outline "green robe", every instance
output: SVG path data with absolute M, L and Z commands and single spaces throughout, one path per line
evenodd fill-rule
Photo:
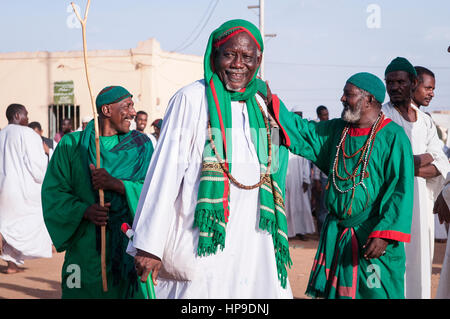
M 125 196 L 109 191 L 105 191 L 105 203 L 110 202 L 109 220 L 106 229 L 106 257 L 108 292 L 103 292 L 102 285 L 100 247 L 100 227 L 83 218 L 84 212 L 89 206 L 98 201 L 98 191 L 92 190 L 89 163 L 96 165 L 94 129 L 92 120 L 84 131 L 65 135 L 56 148 L 48 167 L 42 188 L 42 204 L 45 223 L 57 251 L 65 251 L 65 258 L 62 270 L 62 298 L 144 298 L 143 293 L 139 286 L 133 258 L 125 252 L 129 239 L 121 232 L 120 227 L 123 222 L 132 224 L 139 197 L 153 151 L 152 143 L 147 136 L 136 131 L 131 131 L 126 134 L 100 138 L 101 158 L 101 167 L 106 169 L 112 176 L 123 181 L 126 192 Z
M 273 112 L 278 123 L 286 144 L 292 152 L 310 160 L 329 177 L 325 192 L 325 203 L 329 213 L 322 229 L 318 250 L 314 261 L 306 293 L 312 297 L 333 298 L 404 298 L 404 284 L 405 262 L 404 242 L 409 242 L 412 215 L 414 178 L 413 156 L 409 140 L 403 129 L 389 119 L 385 119 L 375 138 L 367 170 L 369 175 L 364 181 L 367 191 L 360 185 L 356 187 L 353 202 L 352 191 L 340 193 L 333 184 L 332 176 L 333 166 L 339 142 L 346 123 L 340 119 L 321 122 L 308 121 L 289 111 L 275 100 Z M 363 129 L 351 128 L 344 143 L 347 156 L 353 154 L 364 145 L 371 129 Z M 363 257 L 364 251 L 362 247 L 372 236 L 389 240 L 385 255 L 379 258 L 367 260 Z M 345 163 L 349 172 L 353 171 L 360 154 L 352 158 L 346 158 Z M 336 184 L 343 191 L 354 185 L 349 181 L 341 181 L 336 176 Z M 340 151 L 338 170 L 340 176 L 345 177 L 342 156 Z M 359 176 L 355 182 L 361 181 Z

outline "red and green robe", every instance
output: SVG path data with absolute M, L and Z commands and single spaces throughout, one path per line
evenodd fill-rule
M 42 204 L 45 223 L 57 252 L 65 251 L 65 258 L 62 270 L 62 298 L 145 298 L 145 293 L 139 283 L 134 264 L 134 258 L 125 252 L 129 240 L 120 230 L 122 223 L 132 224 L 140 194 L 153 151 L 153 147 L 149 138 L 144 134 L 134 131 L 119 135 L 100 137 L 101 167 L 106 169 L 112 176 L 121 180 L 124 184 L 126 195 L 121 195 L 111 191 L 105 191 L 105 203 L 110 202 L 109 220 L 106 229 L 106 259 L 108 292 L 103 292 L 102 285 L 100 246 L 100 227 L 83 218 L 84 212 L 89 206 L 98 201 L 98 191 L 93 190 L 90 176 L 89 163 L 96 164 L 95 138 L 93 121 L 91 121 L 83 131 L 65 135 L 59 143 L 48 166 L 42 189 Z
M 375 138 L 372 151 L 367 168 L 368 176 L 364 181 L 367 191 L 360 185 L 356 187 L 354 197 L 352 202 L 352 191 L 341 193 L 334 186 L 332 176 L 333 166 L 339 142 L 346 123 L 340 119 L 321 122 L 308 121 L 288 111 L 275 95 L 273 109 L 273 113 L 278 124 L 286 146 L 293 152 L 310 160 L 329 177 L 325 192 L 325 202 L 329 213 L 323 227 L 316 256 L 313 265 L 306 293 L 312 297 L 331 298 L 404 298 L 404 285 L 405 261 L 404 242 L 409 242 L 412 216 L 414 177 L 413 157 L 410 143 L 403 129 L 398 125 L 387 118 L 382 122 Z M 350 128 L 345 143 L 345 151 L 347 155 L 353 154 L 361 148 L 367 140 L 371 129 Z M 367 260 L 363 257 L 364 251 L 363 247 L 368 238 L 383 238 L 389 241 L 385 254 L 379 258 Z M 360 154 L 352 158 L 346 158 L 345 163 L 348 171 L 352 173 Z M 341 181 L 336 176 L 336 185 L 342 190 L 346 190 L 354 184 L 349 181 Z M 339 153 L 338 172 L 341 177 L 346 176 L 343 165 L 342 152 Z M 360 182 L 360 177 L 356 177 L 356 182 Z

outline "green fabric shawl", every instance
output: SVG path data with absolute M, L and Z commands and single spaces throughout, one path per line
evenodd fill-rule
M 263 116 L 257 104 L 255 96 L 258 91 L 266 96 L 266 87 L 264 82 L 256 78 L 257 70 L 251 81 L 242 92 L 233 92 L 226 90 L 217 74 L 213 71 L 212 60 L 213 46 L 225 42 L 233 36 L 241 32 L 246 32 L 251 35 L 262 52 L 263 44 L 259 30 L 252 24 L 244 20 L 230 20 L 211 33 L 204 58 L 204 74 L 209 113 L 209 117 L 213 139 L 218 155 L 225 160 L 228 169 L 231 173 L 232 143 L 230 131 L 232 127 L 231 112 L 231 101 L 246 101 L 252 135 L 252 139 L 257 151 L 262 173 L 267 172 L 268 150 L 267 132 Z M 225 242 L 226 225 L 230 214 L 229 207 L 230 182 L 228 176 L 224 173 L 208 140 L 205 145 L 197 204 L 195 214 L 194 227 L 198 227 L 200 233 L 197 251 L 199 256 L 203 256 L 216 253 L 218 247 L 224 250 Z M 260 186 L 260 218 L 259 227 L 263 230 L 267 230 L 273 237 L 278 274 L 282 287 L 286 288 L 287 273 L 286 266 L 292 264 L 289 254 L 289 247 L 287 233 L 287 224 L 284 207 L 284 188 L 288 156 L 287 149 L 272 144 L 272 166 L 270 170 L 270 178 Z
M 119 142 L 111 149 L 101 149 L 100 167 L 104 168 L 114 177 L 123 181 L 124 185 L 130 181 L 144 181 L 153 150 L 152 144 L 150 140 L 147 136 L 136 131 L 132 130 L 125 134 L 116 135 Z M 128 240 L 122 233 L 120 228 L 123 223 L 132 223 L 135 211 L 130 210 L 130 200 L 114 192 L 109 191 L 105 191 L 105 203 L 110 202 L 111 206 L 107 228 L 109 234 L 107 244 L 107 248 L 111 252 L 109 261 L 111 265 L 113 277 L 113 284 L 118 284 L 122 277 L 128 277 L 130 281 L 137 284 L 134 266 L 134 259 L 126 253 L 126 248 L 128 244 Z M 88 168 L 90 163 L 96 165 L 96 155 L 94 121 L 91 121 L 86 127 L 81 138 L 81 146 L 88 151 L 82 153 L 83 166 Z M 97 249 L 100 253 L 100 228 L 97 226 Z M 98 192 L 95 192 L 95 196 L 98 203 Z M 134 202 L 131 207 L 135 208 Z
M 125 252 L 128 240 L 121 232 L 120 227 L 123 222 L 132 223 L 136 206 L 153 150 L 152 144 L 146 135 L 133 131 L 126 134 L 100 138 L 101 156 L 101 167 L 105 168 L 111 175 L 122 180 L 126 190 L 126 197 L 105 190 L 105 202 L 111 202 L 110 214 L 106 234 L 106 261 L 108 281 L 108 293 L 102 291 L 99 245 L 100 239 L 97 227 L 82 217 L 88 206 L 98 201 L 98 192 L 92 190 L 89 163 L 95 164 L 95 137 L 93 121 L 91 121 L 83 132 L 76 132 L 65 135 L 56 148 L 48 167 L 42 188 L 42 204 L 45 223 L 57 251 L 66 251 L 64 264 L 62 270 L 62 288 L 63 298 L 143 298 L 141 291 L 137 290 L 138 280 L 134 267 L 134 259 Z M 81 269 L 81 288 L 73 289 L 66 285 L 71 272 L 68 267 L 73 264 L 79 265 Z

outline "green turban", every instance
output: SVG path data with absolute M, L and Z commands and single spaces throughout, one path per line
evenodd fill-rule
M 405 58 L 401 57 L 397 57 L 389 64 L 385 71 L 385 75 L 391 72 L 400 71 L 404 71 L 416 77 L 417 77 L 417 73 L 413 65 Z
M 263 53 L 264 47 L 262 37 L 260 32 L 258 28 L 253 24 L 245 20 L 238 19 L 234 19 L 223 23 L 220 27 L 213 31 L 209 38 L 209 39 L 204 57 L 204 73 L 206 84 L 208 84 L 212 77 L 214 73 L 214 68 L 211 64 L 211 60 L 212 56 L 213 48 L 217 48 L 226 42 L 232 37 L 239 33 L 244 32 L 250 35 L 255 42 L 259 50 Z M 253 80 L 256 76 L 258 70 L 256 70 Z
M 353 75 L 347 81 L 347 83 L 351 83 L 359 88 L 368 92 L 373 95 L 378 102 L 383 103 L 385 98 L 385 87 L 383 81 L 376 76 L 370 73 L 365 72 L 361 72 Z
M 96 99 L 96 104 L 97 112 L 101 114 L 101 107 L 104 105 L 117 103 L 129 97 L 133 96 L 130 92 L 121 86 L 108 86 L 101 90 L 98 95 Z

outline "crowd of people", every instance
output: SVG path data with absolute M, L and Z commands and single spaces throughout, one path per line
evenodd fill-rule
M 211 32 L 204 57 L 204 77 L 180 89 L 170 100 L 163 119 L 152 121 L 153 134 L 144 133 L 149 119 L 146 111 L 135 111 L 132 93 L 122 86 L 107 85 L 96 97 L 100 139 L 96 146 L 94 119 L 83 118 L 81 127 L 74 132 L 71 119 L 63 119 L 60 131 L 51 139 L 43 137 L 41 125 L 36 122 L 29 123 L 25 105 L 11 104 L 6 111 L 8 123 L 0 132 L 0 258 L 7 262 L 7 274 L 19 273 L 26 258 L 51 258 L 53 248 L 66 254 L 61 273 L 62 298 L 145 298 L 149 282 L 155 286 L 156 298 L 293 298 L 286 270 L 292 266 L 289 248 L 289 239 L 309 240 L 307 234 L 320 234 L 317 252 L 313 261 L 306 294 L 315 298 L 388 298 L 431 299 L 431 277 L 435 237 L 446 241 L 450 219 L 449 154 L 431 117 L 423 111 L 434 97 L 435 75 L 425 67 L 413 66 L 406 58 L 397 57 L 385 68 L 384 81 L 369 72 L 355 73 L 343 84 L 341 117 L 330 119 L 327 106 L 317 106 L 317 119 L 304 119 L 301 112 L 289 110 L 278 96 L 272 93 L 268 84 L 257 77 L 264 49 L 262 37 L 257 27 L 245 20 L 230 20 Z M 450 262 L 445 256 L 437 298 L 450 298 Z M 70 281 L 73 264 L 82 269 L 78 285 Z M 122 233 L 122 224 L 132 225 L 132 241 Z M 102 274 L 101 246 L 106 246 L 106 271 Z M 104 244 L 101 230 L 107 229 Z

